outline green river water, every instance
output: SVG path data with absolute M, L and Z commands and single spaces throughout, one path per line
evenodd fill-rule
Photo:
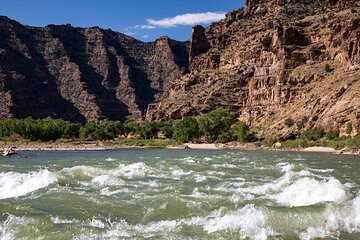
M 253 239 L 257 240 L 274 239 L 360 239 L 360 157 L 323 154 L 279 152 L 261 152 L 185 150 L 118 150 L 114 151 L 50 152 L 44 151 L 26 151 L 20 153 L 28 157 L 0 158 L 0 239 L 80 239 Z

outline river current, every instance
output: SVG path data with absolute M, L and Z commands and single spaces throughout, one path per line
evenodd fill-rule
M 256 240 L 277 239 L 301 240 L 314 239 L 360 239 L 360 157 L 323 154 L 253 151 L 155 150 L 118 150 L 114 151 L 87 151 L 71 152 L 23 151 L 20 157 L 0 158 L 0 239 L 66 239 L 82 240 L 99 239 L 252 239 Z

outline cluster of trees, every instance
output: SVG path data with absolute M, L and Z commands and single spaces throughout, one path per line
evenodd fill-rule
M 251 138 L 250 130 L 246 123 L 241 121 L 237 121 L 234 115 L 229 110 L 225 109 L 217 109 L 201 117 L 186 117 L 174 123 L 174 138 L 181 142 L 197 142 L 201 141 L 209 143 L 219 142 L 222 143 L 233 141 L 248 142 Z
M 73 123 L 62 120 L 42 119 L 44 120 L 35 120 L 31 118 L 27 118 L 23 120 L 0 120 L 0 138 L 9 137 L 16 134 L 20 136 L 25 139 L 28 139 L 32 141 L 48 141 L 55 140 L 61 138 L 74 138 L 79 136 L 79 132 L 82 124 L 77 123 Z
M 110 140 L 119 137 L 127 138 L 130 134 L 141 139 L 154 139 L 160 137 L 170 139 L 174 139 L 180 142 L 206 142 L 210 143 L 217 142 L 227 142 L 237 140 L 241 142 L 245 142 L 249 141 L 251 137 L 249 127 L 243 122 L 238 121 L 230 111 L 225 109 L 217 109 L 201 117 L 184 117 L 183 119 L 174 121 L 172 120 L 161 122 L 149 122 L 147 121 L 140 123 L 130 120 L 124 122 L 105 120 L 94 122 L 89 122 L 85 124 L 68 122 L 63 120 L 46 119 L 36 120 L 29 118 L 21 120 L 0 120 L 0 138 L 6 138 L 15 135 L 33 141 L 50 141 L 63 138 L 68 139 L 99 140 Z
M 27 118 L 22 120 L 0 120 L 0 138 L 21 138 L 33 141 L 53 141 L 59 139 L 105 140 L 110 140 L 122 137 L 123 138 L 128 138 L 130 134 L 132 138 L 154 141 L 151 139 L 167 139 L 178 143 L 189 142 L 224 143 L 232 141 L 237 141 L 243 143 L 256 140 L 248 125 L 244 122 L 236 120 L 235 116 L 228 110 L 224 109 L 217 109 L 205 115 L 197 117 L 185 117 L 180 120 L 172 120 L 160 122 L 150 122 L 146 121 L 139 123 L 132 120 L 128 120 L 124 122 L 105 120 L 83 124 L 79 123 L 74 123 L 58 119 L 48 119 L 36 120 L 31 118 Z M 353 131 L 352 123 L 347 123 L 345 131 L 348 136 L 340 136 L 340 129 L 334 129 L 326 132 L 323 128 L 312 128 L 304 130 L 309 118 L 305 117 L 298 122 L 293 121 L 291 118 L 285 120 L 285 125 L 289 127 L 296 126 L 301 132 L 296 140 L 291 140 L 284 142 L 284 147 L 295 148 L 316 145 L 320 145 L 329 146 L 337 148 L 360 148 L 360 134 L 354 137 L 349 137 Z M 279 140 L 275 137 L 263 140 L 263 144 L 271 146 Z

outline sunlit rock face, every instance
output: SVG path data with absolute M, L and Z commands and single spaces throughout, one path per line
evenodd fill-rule
M 253 125 L 261 126 L 267 134 L 277 133 L 285 135 L 297 133 L 298 129 L 284 127 L 284 119 L 290 117 L 297 121 L 305 117 L 309 119 L 305 126 L 322 126 L 328 128 L 338 127 L 342 129 L 348 121 L 359 129 L 360 105 L 360 45 L 359 41 L 360 1 L 328 1 L 286 0 L 248 0 L 245 7 L 227 14 L 224 20 L 214 23 L 206 29 L 199 26 L 194 27 L 190 47 L 190 72 L 172 85 L 168 98 L 153 105 L 146 115 L 148 119 L 180 118 L 184 116 L 203 114 L 220 107 L 229 108 L 241 119 Z

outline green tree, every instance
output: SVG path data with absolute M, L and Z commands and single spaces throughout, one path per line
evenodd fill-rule
M 150 122 L 146 121 L 138 125 L 136 129 L 136 133 L 138 134 L 141 139 L 152 139 L 156 137 L 158 133 L 159 130 L 157 124 L 154 122 Z
M 204 135 L 207 142 L 214 142 L 218 140 L 222 142 L 226 142 L 231 140 L 231 126 L 235 118 L 233 114 L 229 110 L 225 109 L 216 109 L 207 114 L 199 120 L 199 126 L 202 134 Z
M 250 138 L 250 129 L 248 125 L 244 122 L 242 121 L 238 121 L 235 125 L 233 129 L 233 132 L 239 142 L 244 143 L 248 142 Z
M 80 128 L 79 135 L 79 137 L 84 140 L 89 140 L 93 138 L 93 134 L 96 130 L 97 129 L 96 125 L 97 124 L 93 122 L 89 122 Z
M 194 117 L 184 117 L 183 119 L 176 122 L 175 125 L 174 133 L 175 139 L 181 142 L 190 142 L 196 140 L 198 140 L 200 136 L 199 125 L 197 121 Z
M 134 133 L 135 132 L 137 127 L 137 123 L 133 120 L 126 120 L 123 124 L 123 135 L 127 138 L 130 133 Z
M 168 120 L 170 121 L 166 121 L 162 122 L 159 124 L 160 130 L 165 137 L 169 139 L 172 139 L 174 136 L 174 124 L 172 120 Z

